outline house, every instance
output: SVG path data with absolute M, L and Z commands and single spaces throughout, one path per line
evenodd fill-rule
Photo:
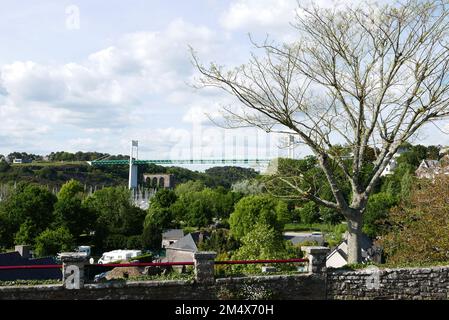
M 386 167 L 381 174 L 381 176 L 385 176 L 391 174 L 393 174 L 398 165 L 397 158 L 403 154 L 404 153 L 408 151 L 408 148 L 404 147 L 400 147 L 397 151 L 389 162 Z
M 183 237 L 177 241 L 166 248 L 166 255 L 165 260 L 168 262 L 192 262 L 194 261 L 193 257 L 194 253 L 198 251 L 197 246 L 191 234 L 187 234 L 187 235 Z
M 344 240 L 336 247 L 329 253 L 326 259 L 326 267 L 337 268 L 341 267 L 347 264 L 348 254 L 348 246 L 347 242 L 348 236 L 348 232 L 346 232 L 344 236 Z M 374 245 L 371 239 L 365 235 L 362 235 L 361 242 L 362 262 L 374 261 L 375 262 L 381 262 L 381 255 L 380 248 Z
M 60 269 L 9 269 L 5 270 L 0 270 L 0 281 L 11 281 L 19 279 L 26 280 L 60 279 L 62 278 L 62 273 Z M 54 258 L 50 257 L 45 258 L 31 259 L 28 246 L 16 246 L 15 250 L 14 252 L 0 253 L 0 266 L 12 266 L 35 265 L 40 265 L 57 264 Z
M 163 248 L 167 248 L 169 246 L 173 244 L 177 241 L 183 237 L 184 237 L 184 233 L 182 229 L 169 229 L 162 233 L 162 243 L 161 247 Z
M 18 164 L 31 163 L 32 161 L 28 159 L 16 158 L 13 159 L 13 164 Z
M 395 169 L 397 168 L 398 164 L 395 158 L 392 158 L 387 165 L 383 171 L 382 170 L 381 176 L 385 176 L 388 175 L 393 174 Z
M 195 233 L 190 233 L 175 242 L 167 247 L 166 248 L 166 256 L 164 260 L 167 262 L 192 262 L 194 261 L 193 257 L 194 253 L 198 251 L 197 245 L 202 241 L 203 241 L 205 237 L 209 237 L 209 233 L 205 232 L 193 232 Z
M 449 156 L 447 155 L 439 160 L 422 160 L 419 166 L 415 172 L 416 176 L 420 179 L 426 178 L 427 179 L 434 179 L 436 175 L 445 174 L 449 174 Z

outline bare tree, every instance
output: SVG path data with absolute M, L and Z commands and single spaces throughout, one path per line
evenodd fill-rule
M 390 5 L 381 6 L 367 2 L 360 6 L 342 9 L 326 9 L 315 6 L 299 7 L 294 27 L 298 30 L 298 39 L 295 43 L 279 44 L 267 40 L 262 44 L 254 44 L 260 54 L 252 54 L 248 63 L 235 68 L 227 69 L 214 63 L 204 67 L 192 49 L 193 62 L 201 74 L 198 80 L 198 87 L 209 86 L 221 88 L 237 98 L 240 103 L 233 107 L 223 107 L 229 127 L 255 126 L 270 132 L 292 132 L 311 149 L 324 173 L 332 191 L 333 201 L 328 201 L 300 187 L 299 179 L 284 179 L 284 183 L 294 190 L 299 197 L 312 200 L 318 204 L 340 211 L 348 221 L 349 239 L 348 263 L 361 262 L 360 238 L 362 233 L 362 218 L 368 199 L 385 168 L 401 144 L 410 139 L 424 125 L 446 117 L 449 113 L 449 86 L 448 13 L 449 1 L 428 1 L 408 0 Z M 350 201 L 344 198 L 333 165 L 337 165 L 352 188 Z M 367 178 L 362 179 L 362 169 L 368 147 L 376 151 L 372 169 Z M 334 152 L 336 144 L 349 147 L 350 161 L 338 152 Z

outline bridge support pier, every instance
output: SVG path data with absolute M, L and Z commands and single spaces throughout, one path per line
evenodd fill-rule
M 137 181 L 138 173 L 138 166 L 133 164 L 131 164 L 129 170 L 129 183 L 128 185 L 129 189 L 136 189 L 138 185 Z

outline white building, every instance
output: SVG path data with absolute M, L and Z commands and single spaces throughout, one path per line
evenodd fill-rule
M 402 148 L 401 146 L 393 156 L 389 163 L 387 165 L 383 172 L 382 171 L 381 176 L 385 176 L 391 174 L 393 174 L 398 165 L 397 158 L 404 153 L 408 151 L 408 149 L 406 148 Z
M 348 234 L 347 231 L 344 236 L 344 240 L 336 247 L 330 252 L 326 259 L 326 267 L 335 268 L 339 268 L 344 266 L 347 264 L 348 254 L 348 246 L 347 242 Z M 362 235 L 361 242 L 362 262 L 366 262 L 370 261 L 381 262 L 381 256 L 380 251 L 366 235 Z

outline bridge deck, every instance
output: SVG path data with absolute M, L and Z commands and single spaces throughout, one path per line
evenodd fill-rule
M 161 159 L 159 160 L 133 160 L 133 164 L 139 165 L 140 164 L 161 164 L 159 165 L 175 164 L 179 165 L 184 164 L 190 164 L 194 165 L 203 164 L 268 164 L 272 159 L 206 159 L 174 160 L 169 160 Z M 87 162 L 92 166 L 110 165 L 129 165 L 129 160 L 96 160 Z

